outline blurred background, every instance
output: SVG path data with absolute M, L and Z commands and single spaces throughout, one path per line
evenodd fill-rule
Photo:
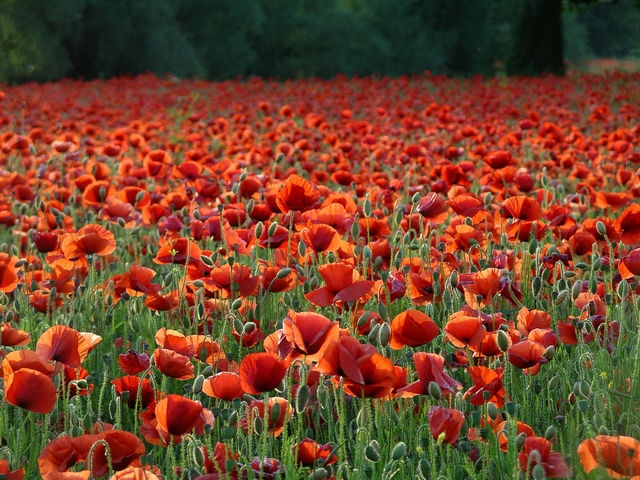
M 392 76 L 425 72 L 455 76 L 488 75 L 534 75 L 546 72 L 562 75 L 568 69 L 592 68 L 595 59 L 624 60 L 621 64 L 635 69 L 640 58 L 640 1 L 597 2 L 582 0 L 110 0 L 0 0 L 0 82 L 52 81 L 64 77 L 91 79 L 149 72 L 219 80 L 254 76 L 288 78 L 379 75 Z

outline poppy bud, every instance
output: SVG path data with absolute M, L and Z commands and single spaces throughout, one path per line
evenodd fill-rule
M 192 390 L 194 394 L 198 394 L 202 392 L 202 390 L 204 383 L 205 378 L 203 375 L 199 375 L 194 381 Z
M 258 222 L 255 228 L 255 236 L 256 238 L 260 238 L 262 236 L 264 228 L 264 225 L 262 221 Z
M 455 271 L 452 271 L 450 276 L 449 278 L 449 282 L 452 288 L 457 288 L 459 280 L 459 276 L 457 271 L 453 270 Z
M 324 468 L 320 467 L 315 470 L 308 476 L 308 480 L 322 480 L 326 479 L 329 475 L 328 471 Z
M 380 316 L 384 321 L 388 321 L 389 319 L 388 313 L 386 307 L 383 303 L 379 303 L 377 309 L 377 311 Z
M 498 416 L 498 412 L 499 414 L 497 407 L 493 402 L 489 402 L 487 405 L 487 412 L 489 416 L 492 420 L 495 420 Z M 484 397 L 485 392 L 490 393 L 489 394 L 490 397 L 491 393 L 492 392 L 486 391 L 482 393 Z
M 367 311 L 365 311 L 359 318 L 357 322 L 357 326 L 359 327 L 363 327 L 369 320 L 371 315 L 371 312 Z
M 292 272 L 292 268 L 285 268 L 281 270 L 276 274 L 276 278 L 280 279 L 284 279 L 285 278 Z
M 215 265 L 215 264 L 212 259 L 208 256 L 204 255 L 202 255 L 201 254 L 200 259 L 206 266 L 210 267 L 214 267 Z
M 299 387 L 296 395 L 295 404 L 296 412 L 300 413 L 304 412 L 307 407 L 310 397 L 310 390 L 308 385 L 304 384 Z
M 399 460 L 405 456 L 406 454 L 407 448 L 405 443 L 403 442 L 398 442 L 394 447 L 391 454 L 392 460 Z
M 618 284 L 617 289 L 617 294 L 621 300 L 625 299 L 627 296 L 629 292 L 629 284 L 627 280 L 623 280 Z
M 229 440 L 233 438 L 235 434 L 235 430 L 234 428 L 229 426 L 226 426 L 222 428 L 222 437 L 227 440 Z
M 367 426 L 368 421 L 369 417 L 369 413 L 366 407 L 367 406 L 363 406 L 358 413 L 356 419 L 356 423 L 359 428 L 363 428 Z
M 555 354 L 555 347 L 552 345 L 551 345 L 547 347 L 543 356 L 549 360 L 551 360 L 554 358 Z
M 587 381 L 583 380 L 578 383 L 578 387 L 579 393 L 585 397 L 588 397 L 590 394 L 590 387 Z M 575 387 L 574 390 L 575 392 Z
M 572 290 L 572 299 L 575 300 L 579 295 L 582 291 L 582 282 L 580 281 L 578 281 L 573 285 Z
M 441 390 L 437 383 L 433 381 L 430 381 L 428 387 L 429 395 L 431 395 L 436 401 L 440 400 L 441 396 Z
M 256 434 L 261 436 L 264 430 L 264 423 L 263 419 L 258 416 L 256 416 L 253 423 L 255 435 Z
M 592 267 L 593 271 L 599 271 L 602 265 L 602 261 L 601 257 L 597 257 L 593 259 Z
M 555 300 L 555 304 L 558 305 L 562 304 L 568 297 L 569 293 L 569 291 L 567 290 L 563 290 L 559 292 Z
M 546 475 L 544 469 L 541 464 L 536 464 L 533 468 L 532 473 L 532 477 L 536 480 L 544 480 L 546 479 Z
M 578 400 L 577 405 L 579 410 L 583 413 L 584 413 L 588 410 L 589 404 L 589 403 L 588 399 L 580 399 L 582 400 Z
M 517 409 L 518 405 L 516 402 L 511 401 L 507 401 L 506 403 L 505 401 L 505 407 L 508 414 L 512 416 L 516 414 Z
M 8 323 L 9 323 L 13 321 L 15 316 L 14 312 L 12 310 L 8 310 L 5 314 L 5 318 L 7 322 Z
M 326 385 L 322 384 L 320 385 L 319 385 L 316 391 L 316 395 L 321 406 L 322 406 L 326 409 L 330 408 L 329 407 L 329 393 L 328 388 Z
M 532 279 L 532 292 L 534 296 L 534 297 L 538 297 L 540 294 L 542 287 L 542 280 L 540 277 L 536 276 Z
M 559 382 L 559 378 L 558 375 L 554 375 L 549 381 L 548 386 L 549 390 L 553 391 L 554 390 L 558 387 Z
M 367 197 L 365 199 L 363 207 L 363 210 L 365 217 L 370 217 L 372 213 L 372 208 L 371 203 L 369 199 L 368 194 Z
M 234 317 L 233 322 L 234 326 L 234 330 L 239 334 L 243 332 L 244 328 L 244 326 L 241 321 L 237 318 Z
M 501 329 L 497 331 L 497 342 L 498 346 L 502 352 L 506 352 L 509 348 L 509 340 L 506 333 L 502 330 Z
M 139 321 L 136 317 L 132 317 L 130 321 L 131 325 L 131 327 L 134 331 L 139 332 L 141 329 L 141 325 Z
M 227 421 L 227 422 L 229 426 L 233 426 L 237 424 L 238 416 L 238 415 L 237 411 L 231 411 L 229 415 Z
M 431 466 L 428 460 L 424 458 L 422 458 L 419 463 L 417 468 L 417 472 L 418 476 L 420 479 L 429 480 L 431 477 Z
M 529 251 L 530 255 L 535 255 L 537 250 L 539 246 L 539 243 L 535 237 L 533 237 L 530 242 L 529 245 Z
M 198 467 L 202 467 L 204 464 L 205 458 L 201 448 L 195 448 L 193 452 L 193 458 L 194 462 Z
M 364 453 L 366 459 L 374 463 L 378 462 L 380 458 L 380 456 L 379 452 L 375 450 L 375 448 L 371 445 L 366 445 Z
M 275 403 L 272 407 L 270 412 L 270 421 L 274 422 L 278 422 L 280 419 L 282 412 L 281 404 L 279 403 Z
M 242 298 L 236 298 L 232 303 L 231 308 L 234 310 L 239 310 L 242 306 L 242 302 L 243 304 Z
M 82 421 L 82 425 L 84 429 L 85 430 L 89 430 L 92 428 L 94 421 L 91 415 L 87 413 L 83 416 Z
M 414 206 L 420 202 L 420 192 L 416 192 L 412 197 L 412 202 L 414 205 Z
M 527 435 L 523 432 L 519 434 L 518 434 L 515 439 L 516 451 L 520 451 L 524 445 Z
M 552 441 L 555 437 L 557 433 L 557 428 L 553 425 L 551 425 L 546 429 L 544 437 L 549 441 Z
M 368 338 L 369 343 L 373 344 L 380 337 L 378 337 L 381 325 L 382 324 L 375 324 L 369 333 Z
M 380 326 L 378 338 L 379 343 L 382 347 L 386 347 L 389 343 L 391 336 L 391 331 L 390 327 L 388 323 L 384 323 Z

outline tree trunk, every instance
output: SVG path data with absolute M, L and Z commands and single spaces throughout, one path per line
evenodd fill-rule
M 562 6 L 562 0 L 524 0 L 523 8 L 518 22 L 514 30 L 514 39 L 511 53 L 506 63 L 506 67 L 508 75 L 538 75 L 544 73 L 550 73 L 558 75 L 565 75 L 565 66 L 563 60 Z

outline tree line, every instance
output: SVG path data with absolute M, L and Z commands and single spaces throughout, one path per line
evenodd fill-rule
M 622 0 L 609 5 L 597 4 L 568 10 L 561 0 L 302 0 L 29 0 L 1 0 L 0 5 L 0 82 L 52 81 L 65 76 L 89 79 L 147 72 L 218 80 L 256 75 L 275 78 L 330 77 L 340 73 L 348 76 L 376 74 L 394 76 L 429 71 L 435 74 L 468 75 L 563 73 L 563 53 L 578 56 L 626 56 L 640 53 L 640 17 L 635 0 Z M 572 0 L 573 5 L 583 4 L 586 0 Z

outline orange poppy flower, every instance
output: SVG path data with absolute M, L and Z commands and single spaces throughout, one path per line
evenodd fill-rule
M 569 477 L 569 471 L 564 459 L 560 453 L 551 451 L 550 442 L 544 438 L 535 436 L 530 436 L 525 439 L 521 452 L 518 455 L 521 471 L 526 472 L 531 472 L 536 465 L 541 465 L 544 471 L 544 478 L 565 478 Z M 536 451 L 537 455 L 532 454 Z
M 508 450 L 508 437 L 511 433 L 510 429 L 509 420 L 504 420 L 494 425 L 493 429 L 496 434 L 499 446 L 502 451 L 507 452 Z M 535 431 L 530 426 L 523 422 L 517 420 L 516 425 L 516 435 L 525 434 L 526 437 L 535 436 Z
M 481 319 L 475 316 L 469 316 L 464 314 L 464 312 L 456 312 L 450 316 L 449 321 L 445 324 L 444 329 L 446 339 L 452 343 L 456 348 L 461 348 L 469 347 L 475 349 L 481 343 L 485 336 L 486 331 L 483 327 L 483 323 Z
M 181 332 L 163 327 L 156 332 L 155 339 L 157 345 L 165 349 L 171 350 L 187 357 L 193 357 L 195 353 L 195 348 L 190 338 L 183 335 Z
M 510 363 L 518 368 L 521 368 L 525 374 L 534 375 L 538 373 L 542 364 L 548 362 L 548 359 L 544 356 L 546 349 L 542 344 L 526 339 L 510 346 L 507 351 L 508 359 Z
M 58 243 L 59 237 L 58 232 L 41 232 L 37 231 L 33 233 L 33 239 L 37 250 L 41 253 L 49 253 L 55 251 L 58 247 Z
M 633 203 L 625 209 L 617 220 L 617 224 L 619 225 L 620 239 L 625 245 L 631 246 L 640 243 L 640 204 Z
M 503 204 L 503 208 L 506 210 L 505 214 L 505 218 L 514 218 L 518 220 L 534 221 L 544 219 L 544 212 L 538 201 L 532 198 L 525 196 L 516 196 L 508 198 Z
M 618 436 L 598 435 L 594 438 L 585 440 L 578 446 L 577 451 L 582 466 L 587 474 L 598 468 L 605 469 L 609 478 L 624 478 L 631 477 L 634 479 L 640 478 L 640 441 L 631 437 L 625 436 Z
M 305 298 L 313 304 L 319 306 L 327 306 L 334 305 L 341 306 L 359 301 L 363 303 L 367 301 L 372 295 L 375 282 L 370 280 L 363 280 L 359 281 L 360 275 L 354 267 L 343 263 L 331 263 L 318 266 L 318 272 L 327 284 L 306 294 Z
M 146 154 L 143 160 L 143 165 L 146 170 L 148 175 L 158 180 L 164 179 L 169 174 L 169 166 L 172 165 L 172 160 L 170 154 L 163 150 L 152 150 Z
M 323 224 L 311 224 L 301 232 L 301 239 L 314 253 L 334 252 L 339 249 L 341 241 L 341 236 L 333 227 Z
M 86 186 L 83 191 L 83 200 L 84 204 L 92 208 L 96 211 L 100 209 L 106 200 L 106 199 L 116 195 L 116 190 L 110 181 L 99 180 L 98 181 L 94 181 Z
M 116 391 L 121 398 L 127 405 L 130 409 L 135 409 L 137 405 L 142 411 L 155 401 L 155 393 L 152 387 L 149 379 L 145 378 L 141 379 L 133 374 L 115 379 L 110 383 L 115 386 Z
M 288 368 L 273 354 L 266 352 L 254 353 L 244 356 L 240 364 L 240 369 L 241 385 L 243 390 L 248 393 L 254 395 L 274 390 L 284 378 Z M 264 372 L 269 372 L 269 375 L 265 375 Z
M 495 295 L 499 293 L 502 289 L 500 281 L 502 276 L 502 270 L 495 268 L 487 268 L 470 275 L 470 282 L 461 283 L 463 288 L 466 302 L 471 308 L 476 309 L 484 307 L 491 304 Z
M 80 367 L 90 350 L 90 346 L 85 337 L 79 332 L 65 325 L 58 325 L 50 328 L 41 335 L 36 344 L 36 352 L 42 359 L 57 361 L 71 368 Z
M 409 294 L 415 306 L 416 305 L 423 305 L 430 302 L 433 302 L 435 289 L 434 284 L 433 271 L 430 269 L 426 269 L 420 273 L 413 271 L 409 271 L 407 275 L 408 281 Z
M 210 410 L 203 408 L 200 402 L 194 401 L 180 395 L 170 394 L 167 397 L 159 401 L 155 407 L 155 418 L 157 422 L 157 431 L 166 446 L 171 442 L 175 445 L 181 443 L 183 435 L 193 431 L 197 435 L 204 435 L 207 429 L 212 428 L 214 424 L 214 417 Z
M 390 345 L 392 349 L 401 350 L 404 346 L 415 347 L 421 346 L 426 344 L 433 340 L 439 333 L 439 327 L 428 315 L 418 310 L 407 310 L 395 316 L 391 323 L 391 335 Z
M 292 347 L 294 351 L 292 352 L 294 357 L 303 356 L 306 363 L 310 364 L 319 360 L 324 353 L 325 348 L 328 343 L 338 338 L 339 334 L 339 322 L 330 320 L 326 317 L 320 314 L 312 312 L 304 312 L 298 313 L 290 309 L 287 317 L 283 321 L 283 334 Z
M 397 377 L 395 368 L 391 360 L 376 352 L 371 355 L 362 357 L 356 361 L 349 371 L 350 376 L 344 378 L 342 383 L 344 390 L 347 394 L 355 397 L 378 398 L 383 398 L 388 397 L 397 386 Z M 353 374 L 357 371 L 352 368 L 357 368 L 358 375 L 361 379 L 354 379 Z M 348 360 L 341 365 L 345 365 L 350 361 Z M 334 383 L 338 383 L 337 378 Z
M 331 193 L 325 201 L 320 209 L 307 211 L 302 213 L 303 219 L 310 225 L 317 224 L 329 226 L 336 230 L 341 237 L 350 230 L 355 220 L 352 214 L 356 212 L 356 207 L 351 199 L 351 211 L 348 211 L 346 207 L 341 203 L 331 203 Z
M 200 247 L 194 242 L 187 238 L 177 238 L 167 240 L 163 243 L 153 260 L 154 263 L 159 264 L 177 264 L 184 265 L 187 263 L 192 263 L 198 260 L 202 254 Z
M 448 204 L 434 192 L 430 192 L 421 199 L 417 209 L 421 216 L 436 224 L 444 222 L 449 216 Z
M 52 411 L 57 401 L 57 389 L 53 382 L 49 376 L 39 371 L 28 368 L 21 368 L 15 371 L 11 367 L 3 361 L 4 383 L 4 395 L 7 403 L 37 413 L 42 413 L 47 414 Z
M 114 234 L 97 224 L 88 224 L 81 228 L 75 233 L 66 235 L 61 244 L 61 249 L 66 259 L 74 261 L 87 255 L 95 254 L 99 256 L 105 256 L 111 254 L 116 248 L 116 243 Z
M 12 292 L 17 288 L 19 281 L 18 273 L 15 266 L 16 261 L 12 261 L 7 263 L 3 262 L 0 262 L 0 292 L 8 293 Z
M 211 397 L 230 401 L 236 398 L 241 398 L 245 393 L 242 387 L 241 378 L 239 374 L 232 372 L 220 372 L 206 379 L 203 385 L 202 392 Z
M 282 213 L 287 213 L 291 211 L 304 211 L 314 207 L 320 197 L 320 191 L 309 182 L 303 178 L 294 174 L 289 177 L 281 188 L 277 193 L 275 198 L 276 204 Z
M 30 343 L 31 338 L 28 332 L 13 328 L 11 325 L 2 321 L 0 329 L 0 346 L 21 346 L 26 345 Z
M 159 471 L 155 472 L 150 471 L 149 467 L 145 468 L 133 466 L 129 466 L 123 470 L 116 472 L 111 476 L 109 480 L 160 480 L 161 477 L 157 476 L 156 473 L 159 474 Z
M 85 465 L 90 462 L 92 475 L 97 478 L 108 473 L 111 466 L 116 471 L 124 469 L 137 460 L 145 453 L 145 447 L 142 441 L 134 434 L 123 430 L 106 430 L 94 436 L 107 443 L 109 452 L 107 457 L 107 448 L 103 443 L 99 443 L 93 447 L 92 457 L 88 459 L 89 451 L 87 451 Z
M 623 278 L 621 279 L 628 279 L 640 274 L 640 248 L 636 248 L 627 255 L 621 259 L 618 266 L 618 270 Z
M 455 394 L 457 390 L 461 389 L 461 384 L 444 372 L 444 358 L 439 355 L 425 352 L 416 352 L 412 357 L 416 371 L 418 375 L 418 380 L 403 388 L 398 389 L 398 395 L 402 397 L 411 397 L 417 395 L 425 395 L 429 393 L 429 383 L 433 381 L 439 386 L 442 394 L 446 395 Z
M 493 369 L 482 366 L 474 366 L 467 369 L 473 380 L 474 386 L 467 390 L 464 395 L 464 398 L 468 397 L 471 404 L 479 406 L 491 401 L 499 408 L 503 407 L 505 403 L 505 390 L 503 386 L 502 380 L 504 373 L 503 368 Z M 485 392 L 488 392 L 488 398 L 485 396 Z
M 283 432 L 285 424 L 289 421 L 294 412 L 293 408 L 285 398 L 277 397 L 269 397 L 268 402 L 268 424 L 265 426 L 267 431 L 275 437 L 279 436 Z M 249 428 L 253 426 L 256 418 L 265 418 L 265 400 L 254 400 L 249 403 L 244 417 L 239 421 L 239 426 L 247 432 Z M 275 405 L 279 405 L 279 414 L 277 418 L 273 409 Z
M 5 459 L 0 459 L 0 475 L 3 475 L 6 480 L 23 480 L 24 476 L 24 468 L 20 468 L 16 470 L 10 471 L 9 462 Z
M 262 248 L 271 249 L 281 248 L 284 244 L 286 246 L 291 233 L 288 229 L 281 225 L 276 224 L 275 230 L 271 231 L 270 225 L 266 225 L 261 236 L 257 240 L 257 245 Z
M 429 424 L 432 437 L 439 444 L 443 443 L 455 445 L 457 441 L 460 431 L 464 423 L 465 418 L 462 412 L 456 409 L 451 409 L 439 406 L 430 406 L 428 413 Z
M 517 329 L 523 336 L 527 336 L 532 329 L 539 328 L 547 329 L 551 327 L 552 319 L 550 315 L 546 312 L 541 310 L 530 310 L 525 307 L 522 307 L 517 316 Z
M 296 287 L 300 282 L 296 270 L 292 269 L 290 273 L 280 279 L 278 276 L 282 270 L 279 266 L 271 266 L 269 267 L 264 267 L 261 271 L 261 282 L 262 290 L 274 293 L 279 293 L 289 291 Z
M 234 298 L 239 295 L 241 298 L 256 295 L 260 282 L 260 276 L 252 274 L 251 268 L 245 265 L 235 263 L 232 268 L 228 263 L 221 267 L 211 270 L 209 277 L 203 277 L 202 280 L 207 291 L 221 294 L 221 298 Z
M 168 311 L 177 310 L 179 303 L 179 296 L 177 290 L 172 290 L 166 294 L 156 293 L 151 293 L 147 295 L 144 302 L 146 307 L 154 311 Z
M 329 444 L 320 445 L 314 439 L 306 438 L 292 446 L 293 455 L 297 460 L 297 464 L 306 467 L 313 467 L 317 465 L 319 460 L 321 460 L 323 466 L 330 465 L 338 461 L 338 457 L 335 455 L 330 455 L 334 448 Z
M 189 357 L 168 349 L 162 348 L 158 348 L 154 350 L 154 364 L 163 375 L 180 380 L 186 380 L 194 377 L 194 366 L 190 361 Z

